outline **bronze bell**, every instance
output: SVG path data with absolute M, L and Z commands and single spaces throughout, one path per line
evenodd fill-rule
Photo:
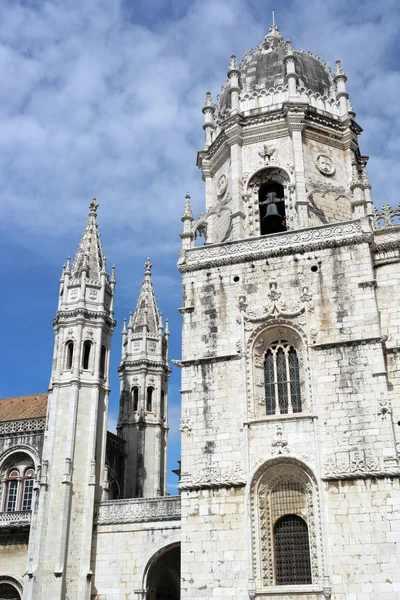
M 267 210 L 265 216 L 263 217 L 263 221 L 269 219 L 278 218 L 282 219 L 282 218 L 277 209 L 277 208 L 276 204 L 272 203 L 271 203 L 267 205 Z

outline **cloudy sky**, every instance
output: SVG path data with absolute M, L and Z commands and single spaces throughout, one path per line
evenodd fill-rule
M 120 354 L 120 331 L 123 318 L 135 305 L 146 257 L 151 256 L 156 291 L 160 307 L 171 323 L 171 358 L 180 358 L 180 279 L 175 266 L 180 243 L 181 217 L 185 193 L 190 192 L 195 213 L 203 211 L 203 183 L 195 164 L 197 150 L 203 146 L 202 114 L 205 92 L 211 89 L 214 99 L 224 81 L 231 53 L 239 57 L 261 42 L 270 25 L 273 2 L 266 0 L 2 0 L 0 4 L 0 244 L 2 327 L 0 397 L 41 392 L 48 388 L 53 340 L 51 321 L 56 311 L 59 278 L 66 255 L 75 253 L 87 216 L 87 205 L 94 194 L 98 198 L 103 247 L 109 263 L 117 266 L 116 316 L 118 323 L 113 342 L 111 428 L 115 425 L 118 400 L 118 379 L 116 372 Z M 276 20 L 285 38 L 291 39 L 294 47 L 312 51 L 332 65 L 339 56 L 349 79 L 347 86 L 360 124 L 364 129 L 360 142 L 362 154 L 370 155 L 369 171 L 375 203 L 397 204 L 400 172 L 397 166 L 400 152 L 398 97 L 400 88 L 398 33 L 400 28 L 400 3 L 396 0 L 281 0 L 275 6 Z M 170 387 L 170 468 L 175 468 L 179 453 L 179 374 L 175 368 Z M 177 480 L 172 474 L 170 480 L 172 493 Z

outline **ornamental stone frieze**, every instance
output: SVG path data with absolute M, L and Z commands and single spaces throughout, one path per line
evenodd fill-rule
M 365 241 L 370 241 L 370 228 L 368 224 L 359 220 L 295 231 L 290 231 L 242 241 L 238 241 L 187 250 L 179 260 L 178 267 L 181 272 L 187 272 L 199 269 L 215 267 L 220 265 L 231 264 L 270 257 L 312 251 L 325 247 L 337 247 L 355 244 Z
M 96 524 L 103 525 L 165 520 L 176 520 L 180 519 L 181 513 L 181 501 L 180 497 L 161 497 L 163 498 L 145 499 L 131 499 L 102 502 L 98 505 L 96 515 Z
M 324 474 L 323 479 L 329 480 L 340 479 L 353 479 L 363 477 L 383 477 L 387 476 L 400 475 L 400 468 L 397 461 L 388 464 L 382 465 L 380 460 L 373 451 L 363 450 L 348 451 L 340 452 L 330 456 L 325 460 L 324 467 Z
M 0 435 L 7 435 L 11 433 L 26 432 L 42 431 L 45 429 L 46 419 L 44 418 L 38 418 L 36 419 L 28 419 L 12 421 L 6 421 L 0 423 Z

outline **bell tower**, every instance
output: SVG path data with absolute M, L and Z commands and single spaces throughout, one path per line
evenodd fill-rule
M 157 305 L 151 275 L 152 262 L 148 258 L 145 264 L 145 273 L 136 308 L 127 325 L 125 320 L 122 336 L 122 353 L 119 371 L 121 384 L 118 434 L 127 441 L 127 450 L 123 496 L 127 498 L 164 496 L 166 491 L 167 438 L 168 428 L 167 412 L 168 406 L 168 380 L 171 369 L 168 365 L 168 346 L 169 332 L 167 319 L 165 329 Z
M 319 57 L 293 48 L 274 25 L 259 45 L 245 55 L 240 63 L 232 55 L 225 84 L 215 103 L 208 92 L 203 106 L 205 143 L 197 158 L 205 184 L 205 212 L 195 219 L 187 195 L 183 216 L 182 247 L 178 264 L 182 277 L 182 458 L 180 487 L 182 491 L 182 600 L 212 595 L 227 598 L 312 598 L 348 597 L 352 562 L 369 582 L 369 557 L 356 555 L 364 536 L 363 526 L 353 526 L 359 509 L 350 502 L 345 517 L 343 507 L 351 496 L 360 507 L 368 506 L 371 532 L 381 521 L 372 490 L 384 490 L 390 473 L 400 476 L 392 419 L 381 408 L 390 404 L 391 385 L 387 379 L 385 335 L 392 335 L 392 348 L 398 345 L 397 320 L 389 329 L 389 304 L 388 281 L 397 281 L 391 273 L 393 256 L 382 242 L 385 232 L 377 232 L 366 169 L 367 157 L 361 155 L 358 142 L 360 131 L 346 88 L 346 76 L 338 60 L 333 73 Z M 374 562 L 379 562 L 379 552 L 391 552 L 389 545 L 377 541 Z M 194 246 L 198 234 L 205 238 L 205 246 Z M 394 502 L 396 483 L 390 486 L 390 503 Z M 369 595 L 379 594 L 379 579 Z M 338 529 L 344 535 L 336 546 Z
M 113 310 L 115 281 L 114 268 L 110 277 L 107 271 L 96 218 L 98 203 L 92 199 L 89 216 L 72 268 L 69 257 L 62 273 L 57 314 L 53 322 L 55 337 L 53 364 L 49 389 L 47 422 L 39 483 L 39 495 L 34 511 L 28 558 L 27 581 L 24 591 L 24 600 L 63 600 L 67 598 L 91 599 L 91 548 L 95 502 L 101 499 L 104 475 L 109 389 L 109 362 L 111 339 L 115 324 Z

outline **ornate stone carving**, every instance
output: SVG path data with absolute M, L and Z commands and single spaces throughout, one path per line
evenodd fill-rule
M 7 435 L 12 433 L 35 431 L 45 430 L 46 418 L 38 418 L 36 419 L 30 419 L 11 421 L 0 422 L 0 435 Z
M 182 417 L 179 428 L 182 433 L 185 432 L 189 434 L 190 435 L 192 431 L 192 424 L 189 417 Z
M 377 414 L 382 420 L 386 420 L 387 416 L 391 414 L 392 410 L 391 403 L 389 397 L 386 396 L 382 394 L 381 398 L 378 401 L 378 407 Z
M 98 295 L 98 291 L 95 289 L 90 289 L 88 295 L 90 300 L 95 301 L 97 300 Z
M 201 470 L 194 471 L 192 477 L 192 483 L 189 487 L 193 489 L 198 488 L 225 487 L 243 486 L 246 482 L 246 478 L 244 472 L 242 463 L 236 463 L 230 467 L 221 468 L 211 465 Z
M 380 465 L 379 458 L 370 451 L 364 450 L 357 450 L 353 451 L 344 451 L 328 457 L 325 462 L 324 469 L 324 479 L 344 479 L 362 477 L 366 477 L 372 475 L 381 475 L 385 474 Z M 397 467 L 396 473 L 400 472 Z
M 394 208 L 388 204 L 384 204 L 380 211 L 374 206 L 374 216 L 375 226 L 378 228 L 383 228 L 395 226 L 400 224 L 400 203 Z
M 274 156 L 276 153 L 276 148 L 272 146 L 267 146 L 269 145 L 265 142 L 260 150 L 259 149 L 258 156 L 259 154 L 261 160 L 260 162 L 260 166 L 267 165 L 276 162 L 276 156 Z
M 204 268 L 208 266 L 213 267 L 225 264 L 232 264 L 249 260 L 254 260 L 271 256 L 277 256 L 299 252 L 313 251 L 321 247 L 339 247 L 345 245 L 351 245 L 368 239 L 368 233 L 363 234 L 360 221 L 352 221 L 339 224 L 322 226 L 274 235 L 270 235 L 259 238 L 225 244 L 195 248 L 185 251 L 186 260 L 179 264 L 179 271 L 186 272 Z
M 180 519 L 181 513 L 181 501 L 180 497 L 164 497 L 155 499 L 137 499 L 119 500 L 103 502 L 98 505 L 96 519 L 97 524 L 102 525 L 109 524 L 128 523 L 165 520 Z
M 272 443 L 272 447 L 271 454 L 272 456 L 288 454 L 290 453 L 290 449 L 289 449 L 287 440 L 283 439 L 283 430 L 282 425 L 278 424 L 276 427 L 276 437 Z
M 319 154 L 316 159 L 315 164 L 319 172 L 326 176 L 332 176 L 336 173 L 336 169 L 330 157 L 324 154 Z

